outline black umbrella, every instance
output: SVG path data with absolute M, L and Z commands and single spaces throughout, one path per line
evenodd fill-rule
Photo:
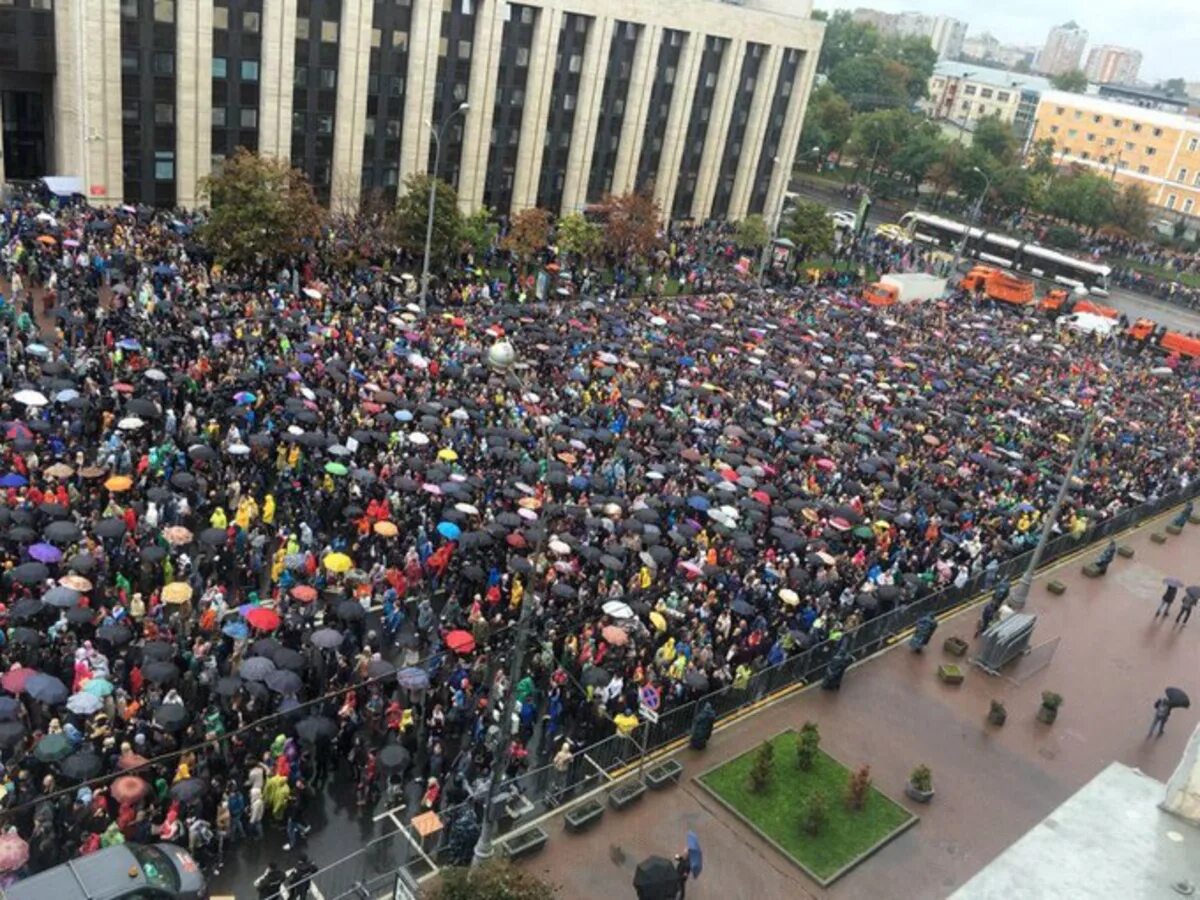
M 267 685 L 272 691 L 284 695 L 297 695 L 304 684 L 297 673 L 287 670 L 277 670 L 267 674 L 265 680 Z
M 59 679 L 43 673 L 36 673 L 28 678 L 25 684 L 24 691 L 32 698 L 48 705 L 54 706 L 65 702 L 69 694 L 66 685 Z
M 14 746 L 25 737 L 27 730 L 25 726 L 21 721 L 0 721 L 0 747 L 9 748 Z
M 174 647 L 170 644 L 164 641 L 150 641 L 143 645 L 141 649 L 143 659 L 147 661 L 162 661 L 171 659 L 174 655 L 175 651 Z
M 586 687 L 604 687 L 612 680 L 612 676 L 607 670 L 602 667 L 596 666 L 588 666 L 584 671 L 582 677 L 582 684 Z
M 166 731 L 171 732 L 182 730 L 188 719 L 187 709 L 182 704 L 164 703 L 154 711 L 153 720 L 156 725 Z
M 275 671 L 274 663 L 270 659 L 263 657 L 252 657 L 243 661 L 239 669 L 239 675 L 247 681 L 260 682 L 266 680 L 267 676 Z
M 109 539 L 114 539 L 122 537 L 125 533 L 127 528 L 125 521 L 122 519 L 113 517 L 104 519 L 97 523 L 92 532 L 98 537 Z
M 153 683 L 162 685 L 171 683 L 179 678 L 179 670 L 172 663 L 164 661 L 149 662 L 144 666 L 142 672 L 145 679 Z
M 389 744 L 380 750 L 376 761 L 378 766 L 384 770 L 390 772 L 400 771 L 407 766 L 409 759 L 409 754 L 400 744 Z
M 344 621 L 357 621 L 362 620 L 365 616 L 365 610 L 359 601 L 347 600 L 338 604 L 336 611 L 337 617 Z
M 337 724 L 330 718 L 320 715 L 307 717 L 296 724 L 295 729 L 297 735 L 301 740 L 311 744 L 332 738 L 337 732 Z
M 219 546 L 225 543 L 227 539 L 227 534 L 224 529 L 216 528 L 207 528 L 200 532 L 199 539 L 202 543 L 214 546 Z
M 124 626 L 118 625 L 108 625 L 97 629 L 96 636 L 98 639 L 106 642 L 114 646 L 122 646 L 129 643 L 132 639 L 132 632 Z
M 299 671 L 303 669 L 305 665 L 305 660 L 303 655 L 296 650 L 281 647 L 274 652 L 272 658 L 277 668 L 286 670 Z
M 40 562 L 28 562 L 15 567 L 8 573 L 11 579 L 23 584 L 36 584 L 46 580 L 49 576 L 49 571 L 46 565 Z
M 77 606 L 67 610 L 65 616 L 68 623 L 75 625 L 80 625 L 91 624 L 95 616 L 95 611 L 90 608 Z
M 198 778 L 190 778 L 177 782 L 171 786 L 169 793 L 170 797 L 183 803 L 188 803 L 199 799 L 206 792 L 206 782 Z
M 215 688 L 217 694 L 221 696 L 231 697 L 237 693 L 243 686 L 243 680 L 238 676 L 234 675 L 220 678 L 217 682 Z
M 98 755 L 89 750 L 81 750 L 66 758 L 58 764 L 59 772 L 66 778 L 76 781 L 84 781 L 94 777 L 99 773 L 102 767 L 102 760 Z
M 1186 708 L 1190 707 L 1190 699 L 1186 692 L 1179 688 L 1175 687 L 1168 687 L 1165 691 L 1165 696 L 1171 708 Z
M 38 630 L 27 627 L 17 627 L 12 629 L 9 636 L 9 640 L 14 643 L 29 647 L 37 647 L 41 645 L 43 639 L 41 634 Z
M 639 900 L 673 900 L 678 896 L 679 878 L 673 861 L 661 856 L 651 856 L 638 863 L 633 882 Z
M 56 521 L 44 528 L 43 535 L 47 541 L 58 544 L 68 544 L 78 540 L 82 537 L 82 533 L 78 526 L 68 521 Z
M 52 588 L 42 595 L 42 602 L 51 606 L 62 609 L 68 609 L 77 605 L 81 596 L 79 592 L 67 587 L 59 585 Z
M 342 643 L 343 637 L 341 633 L 335 629 L 329 628 L 323 628 L 315 631 L 309 636 L 312 644 L 322 649 L 333 649 L 337 647 Z

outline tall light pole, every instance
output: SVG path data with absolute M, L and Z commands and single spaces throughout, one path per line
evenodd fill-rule
M 985 186 L 976 201 L 969 216 L 963 240 L 956 245 L 955 251 L 945 291 L 946 296 L 952 295 L 954 288 L 954 283 L 964 250 L 971 237 L 971 233 L 980 214 L 983 201 L 990 189 L 991 177 L 977 166 L 973 166 L 971 171 L 983 176 L 985 180 Z
M 436 188 L 440 163 L 441 149 L 446 130 L 454 117 L 467 111 L 469 107 L 468 102 L 461 102 L 458 107 L 447 115 L 438 129 L 433 130 L 430 122 L 432 136 L 435 142 L 435 156 L 433 168 L 430 174 L 427 220 L 419 304 L 422 314 L 426 313 L 432 236 L 434 219 Z
M 787 176 L 785 175 L 780 197 L 773 220 L 770 224 L 770 231 L 768 240 L 763 249 L 757 277 L 757 287 L 762 288 L 765 269 L 769 256 L 773 249 L 782 215 L 782 210 L 787 194 Z M 780 158 L 777 156 L 772 159 L 773 166 L 778 164 Z

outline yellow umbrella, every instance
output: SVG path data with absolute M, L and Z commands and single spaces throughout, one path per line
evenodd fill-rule
M 459 457 L 456 451 L 451 448 L 447 447 L 439 450 L 437 454 L 437 458 L 446 462 L 452 462 L 457 461 Z
M 398 529 L 396 525 L 389 521 L 379 521 L 374 524 L 373 529 L 376 534 L 387 537 L 395 537 L 398 533 Z
M 103 486 L 108 490 L 112 492 L 123 492 L 129 490 L 132 486 L 132 480 L 129 476 L 121 475 L 113 475 L 105 481 Z
M 353 566 L 353 562 L 349 556 L 343 553 L 331 553 L 323 558 L 323 564 L 328 571 L 339 574 L 347 572 Z
M 665 631 L 667 627 L 667 623 L 665 617 L 660 613 L 656 611 L 652 611 L 649 615 L 649 619 L 652 625 L 660 632 Z
M 799 604 L 799 596 L 794 590 L 787 588 L 779 590 L 779 599 L 786 605 L 791 606 L 795 606 Z
M 192 588 L 188 583 L 177 581 L 168 584 L 163 588 L 162 595 L 162 599 L 165 603 L 178 605 L 188 602 L 192 596 Z

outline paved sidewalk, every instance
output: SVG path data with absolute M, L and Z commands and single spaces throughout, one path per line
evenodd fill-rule
M 1087 557 L 1068 560 L 1052 571 L 1069 589 L 1059 598 L 1045 591 L 1046 573 L 1035 584 L 1028 610 L 1038 616 L 1035 649 L 1061 638 L 1049 665 L 1018 684 L 969 667 L 964 685 L 949 688 L 936 680 L 935 669 L 948 658 L 940 646 L 952 634 L 971 640 L 978 612 L 970 609 L 942 623 L 925 654 L 913 654 L 902 644 L 849 672 L 838 694 L 810 688 L 717 733 L 704 753 L 684 749 L 675 756 L 686 766 L 680 786 L 647 797 L 625 814 L 608 810 L 600 824 L 581 837 L 564 834 L 559 817 L 545 823 L 552 843 L 526 864 L 559 886 L 563 897 L 604 900 L 635 896 L 631 886 L 634 867 L 644 855 L 680 852 L 687 829 L 695 829 L 705 850 L 705 873 L 687 887 L 689 900 L 791 897 L 944 898 L 1115 759 L 1167 781 L 1197 720 L 1197 709 L 1176 711 L 1162 739 L 1145 740 L 1154 698 L 1169 684 L 1200 694 L 1195 661 L 1200 619 L 1182 629 L 1152 617 L 1167 574 L 1200 584 L 1200 525 L 1161 546 L 1149 542 L 1149 532 L 1170 520 L 1164 516 L 1124 540 L 1137 550 L 1134 560 L 1116 559 L 1105 579 L 1086 579 L 1078 570 Z M 921 816 L 920 822 L 826 891 L 725 813 L 690 781 L 694 776 L 786 728 L 796 728 L 810 718 L 821 726 L 823 748 L 851 767 L 869 762 L 876 785 Z M 914 804 L 902 795 L 907 773 L 920 762 L 932 767 L 937 795 L 930 806 Z M 1034 719 L 1043 689 L 1059 692 L 1066 698 L 1056 724 L 1047 727 Z M 984 718 L 993 697 L 1008 705 L 1008 723 L 999 729 L 987 725 Z

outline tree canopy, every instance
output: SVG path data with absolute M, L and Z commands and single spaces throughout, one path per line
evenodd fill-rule
M 509 861 L 496 858 L 477 867 L 448 867 L 441 870 L 436 885 L 425 894 L 426 900 L 555 900 L 555 890 L 553 886 L 541 880 L 528 869 L 515 866 Z
M 392 232 L 397 244 L 411 254 L 422 254 L 425 244 L 431 178 L 425 173 L 413 173 L 404 181 L 404 192 L 399 199 L 392 217 Z M 436 182 L 430 270 L 444 268 L 458 257 L 463 238 L 462 219 L 455 190 L 451 185 L 439 179 Z
M 751 214 L 738 223 L 735 238 L 736 245 L 740 248 L 761 248 L 766 244 L 770 237 L 767 225 L 762 215 L 758 214 Z
M 661 246 L 662 240 L 659 231 L 662 219 L 662 211 L 652 192 L 652 188 L 648 185 L 639 190 L 620 195 L 606 195 L 595 207 L 603 221 L 604 246 L 607 252 L 619 260 L 629 262 L 646 258 Z
M 834 242 L 834 228 L 825 208 L 821 203 L 801 200 L 796 203 L 780 221 L 779 235 L 790 240 L 796 245 L 795 258 L 799 260 L 812 259 L 827 255 L 832 251 Z
M 587 261 L 596 255 L 603 246 L 604 238 L 603 228 L 596 223 L 590 221 L 580 213 L 572 212 L 560 219 L 557 226 L 556 239 L 560 252 L 571 254 Z
M 501 249 L 514 255 L 523 265 L 527 265 L 537 254 L 546 248 L 549 239 L 551 216 L 547 210 L 536 207 L 520 210 L 511 217 L 508 232 L 501 238 L 500 245 Z
M 1087 89 L 1089 83 L 1086 75 L 1081 69 L 1075 69 L 1052 76 L 1050 80 L 1053 87 L 1058 90 L 1076 93 L 1084 93 Z
M 284 160 L 258 155 L 239 147 L 234 155 L 225 159 L 215 171 L 201 181 L 201 192 L 211 205 L 211 213 L 198 234 L 201 240 L 219 262 L 228 267 L 245 268 L 271 264 L 298 253 L 318 236 L 326 215 L 304 175 Z

